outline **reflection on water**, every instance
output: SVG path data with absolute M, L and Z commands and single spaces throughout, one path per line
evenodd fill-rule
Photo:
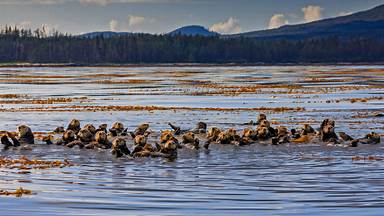
M 16 170 L 0 167 L 0 189 L 13 190 L 21 186 L 31 190 L 37 194 L 20 198 L 0 197 L 0 206 L 4 215 L 107 215 L 208 215 L 256 215 L 322 215 L 331 213 L 336 215 L 380 215 L 384 204 L 383 160 L 351 160 L 354 155 L 373 155 L 384 157 L 382 146 L 361 146 L 357 148 L 349 148 L 309 145 L 270 146 L 254 145 L 245 147 L 225 146 L 214 146 L 208 151 L 181 150 L 177 161 L 169 162 L 159 159 L 113 159 L 108 151 L 69 149 L 58 146 L 36 145 L 32 151 L 1 151 L 0 155 L 15 158 L 24 155 L 46 160 L 68 159 L 78 165 L 60 169 L 32 170 L 27 174 L 18 174 Z M 337 131 L 345 131 L 358 138 L 373 130 L 380 134 L 384 134 L 384 119 L 373 115 L 384 111 L 384 102 L 379 98 L 384 96 L 384 71 L 379 67 L 203 67 L 99 68 L 0 68 L 0 103 L 2 111 L 0 115 L 1 130 L 14 130 L 19 123 L 27 123 L 35 131 L 46 132 L 75 118 L 96 124 L 113 122 L 119 120 L 132 129 L 140 123 L 149 122 L 153 130 L 165 129 L 168 121 L 176 122 L 186 128 L 191 128 L 198 121 L 205 121 L 211 126 L 244 128 L 243 123 L 255 118 L 257 111 L 234 111 L 230 112 L 187 110 L 117 111 L 56 112 L 51 107 L 86 106 L 131 105 L 175 107 L 215 107 L 219 108 L 262 107 L 303 107 L 306 111 L 294 112 L 267 112 L 274 125 L 286 125 L 293 128 L 307 121 L 316 127 L 323 118 L 330 117 L 336 119 Z M 72 100 L 48 104 L 37 104 L 30 101 L 54 98 L 79 98 L 87 98 L 83 100 Z M 23 108 L 39 108 L 41 111 L 21 110 Z M 364 101 L 350 101 L 362 97 Z M 15 95 L 5 97 L 6 93 Z

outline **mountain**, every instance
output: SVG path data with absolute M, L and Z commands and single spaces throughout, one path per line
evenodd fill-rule
M 224 36 L 225 37 L 238 37 L 270 39 L 296 39 L 315 38 L 333 36 L 339 36 L 343 37 L 358 36 L 367 37 L 384 38 L 384 5 L 382 5 L 366 11 L 364 11 L 355 13 L 350 15 L 326 19 L 304 24 L 292 25 L 287 25 L 276 29 L 256 31 Z
M 202 36 L 211 37 L 220 35 L 218 33 L 209 31 L 209 30 L 202 26 L 194 25 L 190 25 L 192 26 L 187 26 L 179 28 L 173 31 L 168 33 L 168 35 L 174 36 L 176 35 L 195 36 Z
M 107 31 L 104 31 L 100 32 L 94 32 L 86 33 L 78 36 L 85 38 L 91 38 L 101 37 L 108 38 L 122 36 L 131 35 L 135 33 L 125 32 L 117 32 Z

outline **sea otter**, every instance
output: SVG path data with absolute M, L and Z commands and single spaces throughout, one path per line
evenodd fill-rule
M 275 145 L 288 143 L 290 142 L 290 138 L 289 135 L 288 130 L 287 128 L 283 126 L 279 126 L 277 129 L 278 132 L 277 133 L 278 135 L 277 136 L 272 138 L 272 144 Z
M 108 125 L 106 124 L 101 124 L 100 126 L 99 124 L 98 130 L 97 128 L 96 133 L 100 131 L 102 131 L 106 133 L 107 135 L 108 131 L 107 132 Z
M 56 142 L 56 145 L 66 145 L 71 142 L 75 140 L 76 139 L 76 135 L 74 131 L 70 130 L 68 130 L 63 133 L 65 134 L 63 134 L 61 139 Z
M 122 157 L 126 155 L 130 155 L 131 153 L 126 144 L 126 141 L 122 138 L 117 138 L 113 141 L 112 146 L 112 148 L 111 153 L 117 158 L 118 158 Z
M 80 130 L 81 129 L 80 125 L 80 121 L 76 119 L 72 119 L 68 126 L 67 125 L 67 130 L 71 130 L 77 134 Z
M 77 139 L 86 144 L 92 142 L 94 137 L 92 133 L 87 129 L 84 128 L 80 130 L 77 135 Z
M 34 138 L 34 136 L 31 129 L 27 126 L 25 125 L 21 125 L 19 126 L 18 127 L 18 139 L 21 144 L 33 144 L 35 143 Z
M 182 144 L 190 147 L 193 149 L 199 150 L 198 149 L 200 148 L 199 144 L 200 142 L 198 138 L 196 138 L 194 133 L 192 132 L 188 132 L 184 134 L 183 133 L 182 140 Z
M 140 135 L 145 135 L 145 134 L 147 131 L 149 127 L 149 124 L 145 123 L 146 124 L 142 124 L 137 127 L 134 132 L 134 134 L 135 136 Z
M 95 135 L 95 140 L 91 142 L 92 143 L 86 145 L 85 148 L 90 149 L 98 148 L 107 149 L 111 148 L 112 143 L 108 140 L 107 135 L 105 131 L 97 131 Z
M 65 131 L 64 127 L 57 127 L 53 132 L 57 134 L 60 134 L 65 132 Z
M 126 136 L 127 134 L 127 129 L 124 129 L 124 127 L 123 123 L 119 122 L 115 122 L 115 124 L 114 122 L 111 129 L 109 129 L 109 136 L 113 137 L 120 136 Z
M 338 137 L 335 132 L 334 130 L 335 128 L 335 120 L 325 119 L 322 123 L 320 127 L 320 139 L 324 142 L 330 142 L 337 143 L 338 141 Z
M 248 138 L 253 141 L 256 141 L 257 139 L 257 137 L 258 135 L 256 130 L 249 128 L 245 128 L 242 133 L 242 138 Z
M 86 129 L 93 135 L 97 134 L 96 133 L 96 129 L 94 125 L 90 124 L 86 124 L 83 128 L 84 129 Z

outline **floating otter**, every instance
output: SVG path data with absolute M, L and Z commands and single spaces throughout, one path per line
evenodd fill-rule
M 353 138 L 344 132 L 339 132 L 339 134 L 340 138 L 344 141 L 350 141 L 355 140 Z
M 203 134 L 207 132 L 207 124 L 204 122 L 198 122 L 195 128 L 195 129 L 192 130 L 193 133 L 199 134 Z
M 111 144 L 108 139 L 105 131 L 97 131 L 95 135 L 94 141 L 93 141 L 89 144 L 85 146 L 85 148 L 90 149 L 98 148 L 107 149 L 111 148 Z
M 245 128 L 242 133 L 242 138 L 248 138 L 253 141 L 256 141 L 257 139 L 257 135 L 258 137 L 257 131 L 250 128 Z
M 80 125 L 80 121 L 76 119 L 72 119 L 68 126 L 67 125 L 67 130 L 71 130 L 77 134 L 80 130 L 81 129 Z
M 302 128 L 301 129 L 301 134 L 303 135 L 312 134 L 316 132 L 309 124 L 304 124 Z
M 107 135 L 108 131 L 107 132 L 108 125 L 106 124 L 101 124 L 100 126 L 99 124 L 98 130 L 97 128 L 96 133 L 100 131 L 102 131 L 106 133 Z
M 374 132 L 370 132 L 372 133 L 366 135 L 364 138 L 360 139 L 359 138 L 359 143 L 366 144 L 379 144 L 381 142 L 380 135 Z
M 145 135 L 145 134 L 147 131 L 149 127 L 149 124 L 145 123 L 146 124 L 142 124 L 137 127 L 134 132 L 134 134 L 135 136 L 140 135 Z
M 18 139 L 21 144 L 34 144 L 34 136 L 31 129 L 27 126 L 25 125 L 21 125 L 19 126 L 18 127 Z
M 237 142 L 241 141 L 240 140 L 240 136 L 238 135 L 237 134 L 236 130 L 232 128 L 231 128 L 226 131 L 220 133 L 217 138 L 216 142 L 220 144 L 238 144 Z
M 57 127 L 53 132 L 57 134 L 60 134 L 65 132 L 65 131 L 64 127 Z
M 7 149 L 11 147 L 19 147 L 21 145 L 19 141 L 15 136 L 13 133 L 7 132 L 6 133 L 6 134 L 1 136 L 0 140 L 3 145 L 4 145 L 4 149 Z
M 74 131 L 70 130 L 66 130 L 61 139 L 55 144 L 60 145 L 66 145 L 75 140 L 76 139 L 76 135 Z
M 96 133 L 96 129 L 94 125 L 90 124 L 86 124 L 83 128 L 83 129 L 87 129 L 91 134 L 95 135 Z
M 335 128 L 335 120 L 325 119 L 322 123 L 320 127 L 320 139 L 324 142 L 332 142 L 337 143 L 338 139 L 338 137 L 335 132 L 334 130 Z
M 109 135 L 113 137 L 120 136 L 126 136 L 127 134 L 127 129 L 124 129 L 124 127 L 123 123 L 119 122 L 115 122 L 112 126 L 112 127 L 113 128 L 109 129 L 110 133 Z
M 182 144 L 183 144 L 187 146 L 191 146 L 192 149 L 194 149 L 198 150 L 200 148 L 199 143 L 200 142 L 198 138 L 196 138 L 194 133 L 192 132 L 188 132 L 184 134 L 183 133 L 182 140 Z
M 288 130 L 287 128 L 283 126 L 279 126 L 277 129 L 278 132 L 277 133 L 278 135 L 277 136 L 272 138 L 272 144 L 275 145 L 288 143 L 290 142 L 290 138 L 288 134 Z
M 84 143 L 89 143 L 93 141 L 93 134 L 87 129 L 84 128 L 80 130 L 77 135 L 77 139 Z
M 112 145 L 112 149 L 111 152 L 114 156 L 118 158 L 123 156 L 126 155 L 130 155 L 131 153 L 128 148 L 126 144 L 126 141 L 122 138 L 117 138 L 113 141 Z

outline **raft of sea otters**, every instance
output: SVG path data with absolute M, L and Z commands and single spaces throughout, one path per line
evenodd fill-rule
M 201 146 L 205 149 L 209 149 L 210 144 L 236 145 L 241 146 L 259 143 L 264 144 L 278 145 L 290 143 L 312 143 L 343 144 L 352 147 L 356 147 L 360 144 L 380 144 L 380 135 L 374 132 L 367 134 L 364 138 L 355 139 L 343 132 L 338 135 L 335 132 L 335 121 L 330 119 L 325 119 L 317 130 L 307 124 L 298 129 L 294 129 L 288 130 L 285 126 L 280 126 L 276 128 L 272 127 L 265 114 L 260 114 L 258 118 L 257 122 L 249 122 L 249 127 L 243 130 L 239 135 L 233 127 L 227 130 L 222 130 L 217 127 L 212 127 L 207 130 L 207 124 L 203 122 L 199 122 L 194 129 L 188 130 L 183 130 L 178 126 L 169 123 L 171 130 L 161 131 L 158 137 L 154 136 L 157 141 L 152 144 L 148 142 L 152 132 L 149 129 L 149 124 L 142 124 L 133 131 L 128 131 L 121 122 L 115 122 L 109 130 L 107 124 L 103 124 L 96 128 L 91 124 L 87 124 L 82 127 L 79 120 L 73 119 L 66 128 L 62 127 L 58 127 L 49 135 L 41 139 L 48 145 L 52 144 L 61 145 L 71 148 L 76 146 L 83 149 L 111 149 L 111 153 L 117 157 L 153 157 L 176 158 L 178 149 L 183 148 L 188 148 L 198 150 Z M 35 139 L 34 135 L 29 127 L 25 125 L 18 126 L 18 133 L 4 132 L 1 138 L 1 144 L 3 144 L 5 149 L 15 148 L 35 143 Z M 133 143 L 133 148 L 129 149 L 127 143 L 131 139 Z M 56 140 L 52 134 L 60 135 Z

